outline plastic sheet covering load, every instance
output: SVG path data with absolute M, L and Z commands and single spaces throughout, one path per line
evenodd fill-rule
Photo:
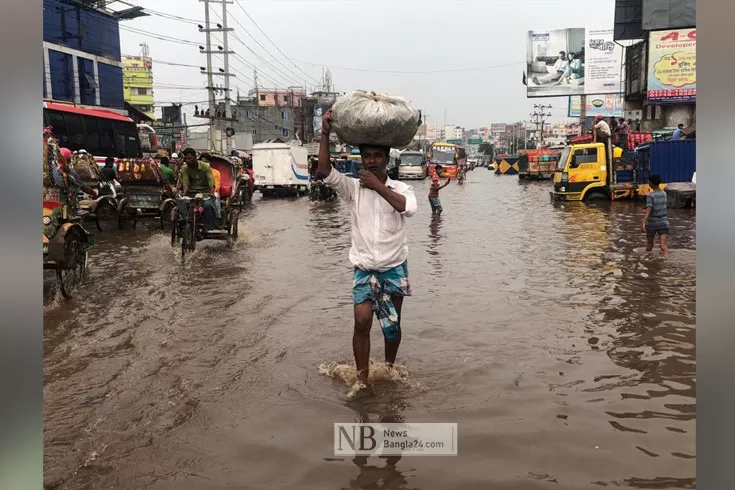
M 691 207 L 693 201 L 696 197 L 696 184 L 689 182 L 680 182 L 676 183 L 668 183 L 664 189 L 667 195 L 667 203 L 669 208 L 681 209 Z
M 409 145 L 413 140 L 421 123 L 421 114 L 402 98 L 363 90 L 357 90 L 346 94 L 338 99 L 332 107 L 333 115 L 333 128 L 341 141 L 351 146 L 358 146 L 362 144 L 369 144 L 401 149 Z

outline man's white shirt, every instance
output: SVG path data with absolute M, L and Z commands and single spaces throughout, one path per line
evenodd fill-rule
M 349 257 L 352 264 L 362 270 L 382 272 L 398 266 L 408 259 L 407 235 L 405 225 L 405 219 L 414 215 L 417 210 L 417 203 L 412 186 L 388 178 L 385 184 L 388 188 L 405 197 L 406 203 L 405 212 L 398 213 L 388 202 L 375 191 L 361 187 L 359 179 L 348 177 L 333 168 L 330 173 L 324 180 L 325 184 L 335 189 L 338 195 L 350 206 L 351 228 L 351 248 Z

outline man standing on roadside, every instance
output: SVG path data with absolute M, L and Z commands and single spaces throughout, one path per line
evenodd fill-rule
M 350 207 L 351 225 L 351 241 L 350 260 L 354 267 L 353 284 L 354 317 L 353 350 L 357 371 L 357 384 L 350 392 L 355 393 L 367 386 L 370 354 L 370 333 L 374 313 L 380 322 L 385 341 L 385 361 L 389 366 L 395 362 L 401 339 L 401 313 L 404 296 L 411 296 L 407 264 L 408 253 L 405 218 L 413 216 L 417 210 L 417 201 L 412 187 L 402 182 L 391 180 L 387 175 L 390 148 L 361 144 L 360 149 L 363 169 L 358 179 L 349 177 L 332 168 L 330 163 L 329 136 L 331 131 L 332 111 L 328 110 L 323 117 L 318 166 L 319 173 L 325 176 L 324 183 L 335 189 L 337 193 Z

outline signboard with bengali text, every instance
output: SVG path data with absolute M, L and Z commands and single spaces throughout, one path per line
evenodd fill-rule
M 649 33 L 647 96 L 648 104 L 687 103 L 696 103 L 696 28 L 686 29 L 655 31 Z

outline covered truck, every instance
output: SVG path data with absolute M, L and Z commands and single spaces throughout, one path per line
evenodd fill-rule
M 308 163 L 308 150 L 304 147 L 282 142 L 266 142 L 253 145 L 252 153 L 252 161 L 255 183 L 255 189 L 260 191 L 264 198 L 279 195 L 303 196 L 308 194 L 310 185 Z

